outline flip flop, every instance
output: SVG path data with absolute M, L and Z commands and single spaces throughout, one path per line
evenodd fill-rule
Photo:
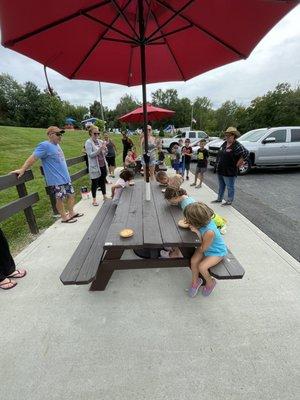
M 14 273 L 16 272 L 16 274 L 14 275 L 12 274 L 7 277 L 8 278 L 14 278 L 12 279 L 18 278 L 22 278 L 26 276 L 27 272 L 25 269 L 24 272 L 22 272 L 19 270 L 15 270 Z
M 9 290 L 13 288 L 17 285 L 17 282 L 12 282 L 10 278 L 9 281 L 9 282 L 4 283 L 0 284 L 0 288 L 3 290 Z M 7 284 L 12 284 L 12 286 L 5 288 L 4 285 L 9 285 Z
M 72 223 L 70 224 L 77 222 L 77 219 L 72 219 L 75 217 L 73 217 L 67 220 L 62 220 L 61 223 Z
M 95 202 L 97 203 L 92 203 L 93 206 L 99 206 L 99 203 Z
M 75 215 L 70 218 L 71 219 L 78 218 L 84 216 L 84 214 L 82 213 L 76 213 Z

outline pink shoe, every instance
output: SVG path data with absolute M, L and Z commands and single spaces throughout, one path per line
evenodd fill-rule
M 214 289 L 216 285 L 216 283 L 217 283 L 215 279 L 213 279 L 213 283 L 209 286 L 205 285 L 202 292 L 203 296 L 209 296 Z

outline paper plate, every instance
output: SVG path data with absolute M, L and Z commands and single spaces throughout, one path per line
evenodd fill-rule
M 185 229 L 189 228 L 189 225 L 187 224 L 185 219 L 182 219 L 178 221 L 178 226 L 182 228 L 186 228 Z
M 124 229 L 119 233 L 121 237 L 126 238 L 132 237 L 134 235 L 134 231 L 131 229 L 127 228 L 125 229 Z

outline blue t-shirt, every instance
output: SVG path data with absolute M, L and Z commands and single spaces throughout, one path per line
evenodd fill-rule
M 50 141 L 44 141 L 39 144 L 36 148 L 33 153 L 35 157 L 41 159 L 42 164 L 44 171 L 46 181 L 48 186 L 62 185 L 63 184 L 71 183 L 71 181 L 67 166 L 63 152 L 60 146 L 49 142 Z
M 205 256 L 218 256 L 222 257 L 226 255 L 228 253 L 226 245 L 221 234 L 216 225 L 214 221 L 210 221 L 206 226 L 199 228 L 200 233 L 203 235 L 208 231 L 213 231 L 215 235 L 211 245 L 210 246 L 204 253 Z
M 196 202 L 196 200 L 191 197 L 187 197 L 185 198 L 180 202 L 180 206 L 183 211 L 188 205 Z

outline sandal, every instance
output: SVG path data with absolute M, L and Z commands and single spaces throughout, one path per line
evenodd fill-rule
M 82 213 L 77 213 L 73 215 L 70 219 L 78 218 L 84 216 L 84 214 Z
M 7 277 L 8 278 L 22 278 L 26 276 L 27 272 L 26 270 L 15 270 L 12 274 Z
M 17 282 L 14 282 L 10 280 L 12 279 L 8 279 L 9 281 L 10 282 L 0 283 L 0 288 L 4 290 L 9 290 L 13 288 L 17 285 Z M 3 287 L 6 285 L 12 285 L 8 287 Z
M 97 202 L 91 204 L 94 206 L 99 206 L 99 203 Z
M 61 223 L 73 223 L 77 222 L 77 219 L 73 219 L 74 217 L 71 218 L 66 220 L 62 220 Z

